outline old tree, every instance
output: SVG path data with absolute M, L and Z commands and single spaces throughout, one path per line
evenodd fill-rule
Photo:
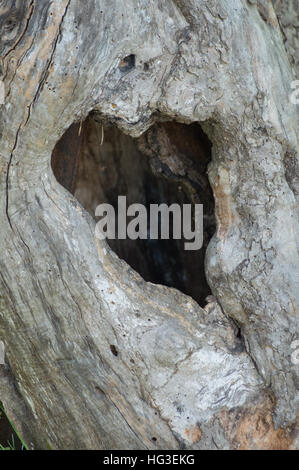
M 5 364 L 0 366 L 0 400 L 26 442 L 34 448 L 71 449 L 276 449 L 295 448 L 298 404 L 298 282 L 298 205 L 296 104 L 292 82 L 296 81 L 298 15 L 298 1 L 238 0 L 0 0 L 1 79 L 6 90 L 0 116 L 0 338 L 5 346 Z M 183 253 L 178 244 L 161 246 L 99 241 L 95 236 L 94 207 L 102 201 L 114 202 L 126 189 L 131 202 L 176 200 L 203 202 L 205 217 L 204 248 L 197 253 Z

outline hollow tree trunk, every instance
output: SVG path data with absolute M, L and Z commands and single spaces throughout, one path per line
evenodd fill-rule
M 158 449 L 249 448 L 296 448 L 296 416 L 298 409 L 298 366 L 291 359 L 293 341 L 298 340 L 298 255 L 295 242 L 298 234 L 298 187 L 295 170 L 297 160 L 296 105 L 290 104 L 291 83 L 294 78 L 272 2 L 176 0 L 154 1 L 78 0 L 0 1 L 1 51 L 1 70 L 6 92 L 5 103 L 1 108 L 0 186 L 1 190 L 0 339 L 5 343 L 6 363 L 0 370 L 0 399 L 27 442 L 37 448 Z M 95 222 L 72 195 L 56 182 L 49 162 L 56 143 L 73 122 L 81 122 L 92 112 L 100 122 L 114 124 L 127 135 L 138 138 L 156 122 L 171 120 L 186 124 L 199 123 L 212 143 L 212 159 L 208 172 L 215 199 L 217 230 L 208 247 L 205 260 L 207 280 L 215 298 L 202 309 L 194 300 L 174 289 L 146 282 L 110 250 L 107 243 L 95 239 Z

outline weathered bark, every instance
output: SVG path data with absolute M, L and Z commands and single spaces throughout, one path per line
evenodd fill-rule
M 289 59 L 297 75 L 299 71 L 299 40 L 298 36 L 299 20 L 299 4 L 298 0 L 291 0 L 287 1 L 279 0 L 273 0 L 273 5 L 279 21 L 283 35 L 283 38 L 287 53 L 288 53 Z
M 29 442 L 40 448 L 205 448 L 296 448 L 296 416 L 298 409 L 298 366 L 291 361 L 291 343 L 298 338 L 298 253 L 295 245 L 298 234 L 298 207 L 295 176 L 290 169 L 297 158 L 296 106 L 289 102 L 293 75 L 275 13 L 270 2 L 177 0 L 154 1 L 78 0 L 0 1 L 1 64 L 7 99 L 1 109 L 0 132 L 1 139 L 0 182 L 1 193 L 0 336 L 6 346 L 6 366 L 1 369 L 0 396 L 8 413 Z M 94 235 L 95 222 L 72 195 L 57 183 L 50 165 L 52 150 L 70 124 L 83 121 L 92 111 L 99 121 L 116 125 L 123 132 L 137 139 L 156 122 L 171 120 L 186 124 L 200 123 L 212 143 L 212 161 L 209 166 L 209 177 L 215 198 L 217 230 L 206 252 L 206 276 L 215 299 L 203 309 L 193 300 L 176 290 L 146 282 Z

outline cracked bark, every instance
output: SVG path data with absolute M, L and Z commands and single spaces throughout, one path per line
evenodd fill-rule
M 295 243 L 298 232 L 298 204 L 291 168 L 297 157 L 296 106 L 289 104 L 290 85 L 294 77 L 288 57 L 293 58 L 293 32 L 289 32 L 284 11 L 274 2 L 289 41 L 285 44 L 271 2 L 223 0 L 216 2 L 185 0 L 153 2 L 142 0 L 119 2 L 109 0 L 29 1 L 0 1 L 1 69 L 7 96 L 1 109 L 0 130 L 1 245 L 0 268 L 0 337 L 6 347 L 6 365 L 1 367 L 0 396 L 11 419 L 35 448 L 166 448 L 293 448 L 298 445 L 296 431 L 298 367 L 291 360 L 291 345 L 298 335 L 298 256 Z M 216 203 L 217 230 L 207 249 L 205 264 L 208 282 L 215 299 L 203 309 L 189 297 L 167 287 L 147 283 L 94 236 L 95 222 L 74 197 L 56 182 L 49 162 L 56 143 L 73 122 L 82 122 L 90 113 L 137 139 L 157 122 L 200 123 L 213 145 L 209 176 Z M 128 71 L 119 66 L 125 58 L 135 54 L 135 63 Z M 243 340 L 237 337 L 235 323 L 240 329 Z

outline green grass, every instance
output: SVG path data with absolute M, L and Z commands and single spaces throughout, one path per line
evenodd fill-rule
M 20 450 L 18 449 L 25 450 L 29 450 L 29 449 L 12 422 L 8 417 L 5 412 L 5 411 L 1 402 L 0 403 L 0 418 L 1 420 L 1 415 L 4 414 L 9 423 L 11 428 L 13 432 L 9 441 L 4 445 L 0 444 L 0 451 L 3 450 Z M 15 434 L 17 438 L 19 442 L 15 442 Z
M 12 433 L 11 437 L 11 441 L 9 441 L 8 440 L 7 445 L 5 448 L 4 446 L 0 444 L 0 450 L 16 450 L 14 436 Z

